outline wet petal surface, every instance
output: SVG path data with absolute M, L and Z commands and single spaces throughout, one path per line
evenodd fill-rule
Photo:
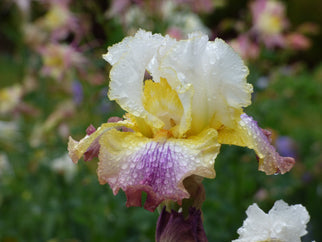
M 160 128 L 163 124 L 157 118 L 150 114 L 144 109 L 142 101 L 144 78 L 145 72 L 148 65 L 160 46 L 165 42 L 165 38 L 158 34 L 151 35 L 153 34 L 139 29 L 135 36 L 126 38 L 120 43 L 108 48 L 108 53 L 102 57 L 113 66 L 110 72 L 110 80 L 111 78 L 109 93 L 109 98 L 112 100 L 116 100 L 121 107 L 128 112 L 136 116 L 147 119 L 150 119 L 153 125 Z
M 155 140 L 149 139 L 137 133 L 120 132 L 116 130 L 112 130 L 103 134 L 100 139 L 100 144 L 99 165 L 97 171 L 100 183 L 109 183 L 115 195 L 120 188 L 125 191 L 128 199 L 127 206 L 141 206 L 141 195 L 142 191 L 147 192 L 147 199 L 144 206 L 147 209 L 152 211 L 163 201 L 169 199 L 181 203 L 182 198 L 188 198 L 189 196 L 183 185 L 183 179 L 193 174 L 209 178 L 215 178 L 214 164 L 214 160 L 219 150 L 220 145 L 216 142 L 217 136 L 217 131 L 210 129 L 203 132 L 198 136 L 192 137 L 188 139 L 179 139 Z
M 289 171 L 293 166 L 295 162 L 294 158 L 288 157 L 283 157 L 278 154 L 275 149 L 270 143 L 269 139 L 266 134 L 257 124 L 257 122 L 253 120 L 253 118 L 246 115 L 247 114 L 242 114 L 238 126 L 234 129 L 224 129 L 219 132 L 219 142 L 225 144 L 231 144 L 241 146 L 245 146 L 255 151 L 259 159 L 259 170 L 263 171 L 269 175 L 279 173 L 283 174 Z
M 250 205 L 246 212 L 247 216 L 248 216 L 244 222 L 242 227 L 238 229 L 239 239 L 232 241 L 235 242 L 247 242 L 270 241 L 301 242 L 301 237 L 307 233 L 306 229 L 306 225 L 309 221 L 310 217 L 305 207 L 300 204 L 292 205 L 290 206 L 282 200 L 277 200 L 272 208 L 267 214 L 259 208 L 257 204 Z

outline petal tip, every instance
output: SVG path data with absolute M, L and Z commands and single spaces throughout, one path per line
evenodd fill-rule
M 279 171 L 278 173 L 284 174 L 285 173 L 290 171 L 294 165 L 295 163 L 295 159 L 291 157 L 281 157 L 282 159 L 280 160 L 282 160 L 278 167 Z
M 73 163 L 77 164 L 80 157 L 79 157 L 77 153 L 76 146 L 77 146 L 79 142 L 75 141 L 70 135 L 68 145 L 68 149 L 69 155 L 73 162 Z

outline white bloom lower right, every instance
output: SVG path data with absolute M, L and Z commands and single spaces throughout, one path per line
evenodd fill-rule
M 246 211 L 248 217 L 244 220 L 243 225 L 237 232 L 240 235 L 238 239 L 232 241 L 234 242 L 254 242 L 269 241 L 292 242 L 301 242 L 300 238 L 306 234 L 307 234 L 306 225 L 309 221 L 310 217 L 305 207 L 300 204 L 292 205 L 290 206 L 282 200 L 277 200 L 272 209 L 267 213 L 261 210 L 256 203 L 250 205 Z

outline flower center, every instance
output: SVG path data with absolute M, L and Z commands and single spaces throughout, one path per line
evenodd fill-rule
M 183 114 L 183 107 L 176 91 L 171 88 L 166 79 L 161 78 L 159 83 L 148 80 L 145 81 L 143 100 L 143 104 L 145 109 L 150 113 L 158 118 L 164 123 L 163 130 L 168 131 L 172 129 L 180 123 L 180 120 Z

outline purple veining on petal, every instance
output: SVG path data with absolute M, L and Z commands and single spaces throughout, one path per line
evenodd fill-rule
M 189 242 L 189 241 L 193 242 L 197 241 L 200 242 L 204 242 L 208 241 L 203 227 L 201 216 L 201 211 L 193 207 L 190 208 L 188 217 L 185 219 L 182 213 L 177 212 L 172 210 L 171 213 L 167 212 L 164 207 L 158 219 L 156 230 L 156 239 L 155 237 L 156 242 L 171 241 L 182 241 Z
M 258 155 L 260 160 L 259 169 L 263 171 L 267 174 L 274 174 L 279 173 L 283 174 L 289 171 L 293 166 L 295 162 L 294 158 L 288 157 L 283 157 L 278 154 L 275 149 L 270 143 L 269 138 L 268 140 L 269 135 L 265 132 L 263 132 L 261 128 L 258 127 L 257 122 L 250 117 L 245 114 L 242 114 L 240 124 L 243 128 L 247 130 L 249 136 L 253 141 L 254 147 L 249 147 L 254 149 Z
M 167 169 L 173 166 L 173 160 L 172 156 L 171 151 L 167 143 L 159 143 L 151 142 L 147 150 L 147 154 L 142 157 L 136 157 L 141 160 L 138 163 L 138 167 L 142 167 L 142 170 L 144 170 L 144 175 L 141 180 L 139 184 L 151 186 L 155 192 L 159 193 L 160 191 L 162 194 L 164 188 L 163 185 L 167 186 L 167 181 L 166 174 L 171 180 L 176 180 L 176 175 L 174 171 L 175 170 Z
M 213 129 L 209 129 L 200 136 L 189 139 L 167 139 L 166 142 L 160 142 L 143 137 L 131 132 L 120 132 L 115 130 L 102 134 L 99 142 L 100 144 L 99 160 L 97 172 L 100 183 L 103 184 L 108 183 L 116 196 L 120 188 L 125 192 L 128 200 L 126 206 L 142 206 L 141 199 L 142 192 L 147 192 L 147 198 L 144 204 L 144 208 L 150 211 L 154 211 L 157 206 L 162 202 L 166 200 L 171 200 L 181 205 L 183 198 L 189 198 L 190 196 L 183 183 L 185 178 L 194 174 L 201 177 L 214 178 L 215 172 L 213 168 L 214 164 L 214 160 L 219 151 L 220 145 L 216 142 L 217 134 Z
M 144 207 L 149 210 L 153 211 L 160 202 L 165 198 L 180 201 L 180 198 L 184 197 L 185 198 L 189 197 L 188 193 L 183 191 L 176 186 L 180 178 L 176 177 L 176 172 L 182 173 L 183 168 L 177 163 L 176 169 L 172 168 L 177 161 L 178 163 L 178 157 L 174 158 L 172 152 L 172 151 L 167 143 L 149 142 L 144 150 L 144 154 L 140 153 L 133 157 L 133 161 L 136 165 L 131 170 L 133 187 L 129 191 L 129 188 L 124 188 L 128 198 L 127 206 L 131 206 L 132 203 L 129 198 L 133 198 L 136 196 L 140 202 L 134 202 L 141 207 L 141 196 L 142 190 L 148 194 Z

